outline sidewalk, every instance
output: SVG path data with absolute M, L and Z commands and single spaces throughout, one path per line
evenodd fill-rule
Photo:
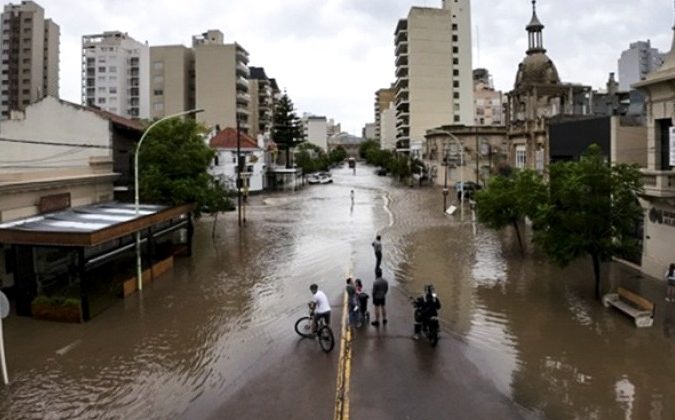
M 388 325 L 377 328 L 369 325 L 355 330 L 353 335 L 350 398 L 351 418 L 358 420 L 399 419 L 423 420 L 444 418 L 451 419 L 516 419 L 525 418 L 524 412 L 505 396 L 499 393 L 490 379 L 481 375 L 476 367 L 465 355 L 468 346 L 443 331 L 436 349 L 423 337 L 417 341 L 413 340 L 412 307 L 407 298 L 399 288 L 392 288 L 387 297 Z M 370 304 L 369 310 L 374 320 L 374 308 Z

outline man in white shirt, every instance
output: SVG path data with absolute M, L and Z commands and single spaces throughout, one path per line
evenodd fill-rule
M 326 325 L 330 325 L 330 319 L 331 309 L 330 304 L 327 297 L 324 292 L 318 290 L 318 286 L 315 284 L 310 285 L 310 290 L 313 295 L 313 300 L 312 300 L 315 304 L 314 315 L 315 321 L 318 325 L 319 320 L 322 318 L 324 319 Z

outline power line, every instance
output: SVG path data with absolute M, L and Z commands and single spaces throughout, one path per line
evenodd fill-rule
M 47 146 L 55 146 L 76 147 L 85 148 L 108 149 L 112 149 L 112 146 L 107 146 L 91 144 L 82 143 L 76 144 L 78 143 L 53 142 L 47 141 L 38 141 L 30 140 L 14 139 L 0 138 L 0 142 L 16 143 L 25 144 L 31 144 Z

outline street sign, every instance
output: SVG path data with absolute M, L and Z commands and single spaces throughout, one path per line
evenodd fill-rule
M 669 132 L 670 136 L 669 137 L 670 142 L 669 143 L 669 165 L 671 166 L 675 166 L 675 127 L 670 127 Z
M 5 318 L 9 315 L 10 309 L 10 305 L 8 300 L 5 294 L 1 291 L 0 292 L 0 318 L 4 319 Z

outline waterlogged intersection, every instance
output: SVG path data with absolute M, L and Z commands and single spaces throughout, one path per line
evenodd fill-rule
M 359 167 L 355 176 L 346 168 L 334 171 L 334 184 L 309 186 L 296 194 L 253 196 L 247 211 L 248 226 L 240 230 L 232 213 L 218 219 L 216 239 L 212 239 L 213 218 L 198 221 L 193 258 L 178 260 L 172 272 L 83 325 L 53 323 L 11 316 L 4 323 L 10 383 L 0 394 L 2 418 L 150 418 L 331 419 L 342 402 L 341 418 L 370 419 L 588 418 L 667 419 L 675 417 L 675 306 L 662 303 L 663 285 L 616 264 L 604 267 L 605 285 L 623 284 L 658 303 L 654 328 L 635 330 L 631 320 L 593 300 L 590 264 L 584 260 L 562 271 L 531 250 L 523 258 L 509 232 L 497 233 L 472 224 L 468 210 L 464 222 L 442 215 L 440 190 L 399 187 L 384 177 L 375 176 L 370 168 Z M 389 323 L 386 328 L 364 327 L 353 332 L 346 354 L 341 326 L 344 279 L 348 272 L 362 279 L 369 291 L 375 262 L 370 244 L 377 232 L 383 235 L 383 273 L 392 286 L 388 298 Z M 322 352 L 315 341 L 299 338 L 293 330 L 294 321 L 306 312 L 310 283 L 316 282 L 331 300 L 336 347 L 329 355 Z M 412 340 L 412 309 L 407 298 L 433 282 L 442 302 L 442 337 L 437 349 Z M 356 191 L 353 207 L 348 192 Z

